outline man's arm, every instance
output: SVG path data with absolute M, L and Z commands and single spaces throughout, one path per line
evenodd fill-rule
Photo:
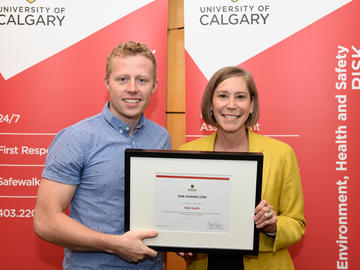
M 65 214 L 64 212 L 70 203 L 76 190 L 76 186 L 61 183 L 43 178 L 39 187 L 34 218 L 34 229 L 36 234 L 41 238 L 45 240 L 73 250 L 82 251 L 102 251 L 116 254 L 125 260 L 131 262 L 135 262 L 144 259 L 148 256 L 155 257 L 157 252 L 149 248 L 141 241 L 146 238 L 151 238 L 157 236 L 157 231 L 130 231 L 122 235 L 114 235 L 98 232 L 87 227 Z

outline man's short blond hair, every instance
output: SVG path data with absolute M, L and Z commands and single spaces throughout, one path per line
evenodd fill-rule
M 139 55 L 144 56 L 144 57 L 149 59 L 153 64 L 153 69 L 154 81 L 156 78 L 157 74 L 156 69 L 157 71 L 157 65 L 156 60 L 152 52 L 147 46 L 146 44 L 138 42 L 133 41 L 129 41 L 127 42 L 123 42 L 121 43 L 111 51 L 107 58 L 106 65 L 106 71 L 105 80 L 108 80 L 112 71 L 111 68 L 112 59 L 116 57 L 136 56 Z

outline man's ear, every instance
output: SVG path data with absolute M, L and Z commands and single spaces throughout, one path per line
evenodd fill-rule
M 152 91 L 152 94 L 154 94 L 157 88 L 158 84 L 158 80 L 156 79 L 155 78 L 154 83 Z
M 108 91 L 109 89 L 109 82 L 107 78 L 105 76 L 104 78 L 104 82 L 107 89 Z

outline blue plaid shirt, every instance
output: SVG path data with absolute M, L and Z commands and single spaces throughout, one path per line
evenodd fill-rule
M 142 116 L 131 138 L 129 134 L 131 128 L 114 115 L 109 109 L 109 103 L 107 103 L 100 114 L 90 117 L 60 131 L 53 141 L 49 149 L 42 177 L 70 185 L 78 185 L 70 207 L 70 216 L 88 227 L 101 232 L 120 235 L 124 233 L 124 152 L 126 148 L 161 149 L 171 149 L 170 137 L 166 129 Z M 65 249 L 65 257 L 63 263 L 63 269 L 104 269 L 108 270 L 115 269 L 141 269 L 145 270 L 162 268 L 162 259 L 160 255 L 153 259 L 145 260 L 136 264 L 126 262 L 116 255 L 100 252 L 79 252 Z

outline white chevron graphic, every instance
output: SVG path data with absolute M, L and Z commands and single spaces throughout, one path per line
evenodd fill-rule
M 25 0 L 2 0 L 0 4 L 0 34 L 1 38 L 0 47 L 0 72 L 6 80 L 55 54 L 65 49 L 125 16 L 146 5 L 154 1 L 152 0 L 141 0 L 127 1 L 109 0 L 105 1 L 91 0 L 56 0 L 39 0 L 30 2 Z
M 184 17 L 185 29 L 185 48 L 208 80 L 216 70 L 222 67 L 230 65 L 237 65 L 247 60 L 281 41 L 299 31 L 351 1 L 347 0 L 305 0 L 301 1 L 287 0 L 240 0 L 236 1 L 230 0 L 184 0 L 185 18 Z

